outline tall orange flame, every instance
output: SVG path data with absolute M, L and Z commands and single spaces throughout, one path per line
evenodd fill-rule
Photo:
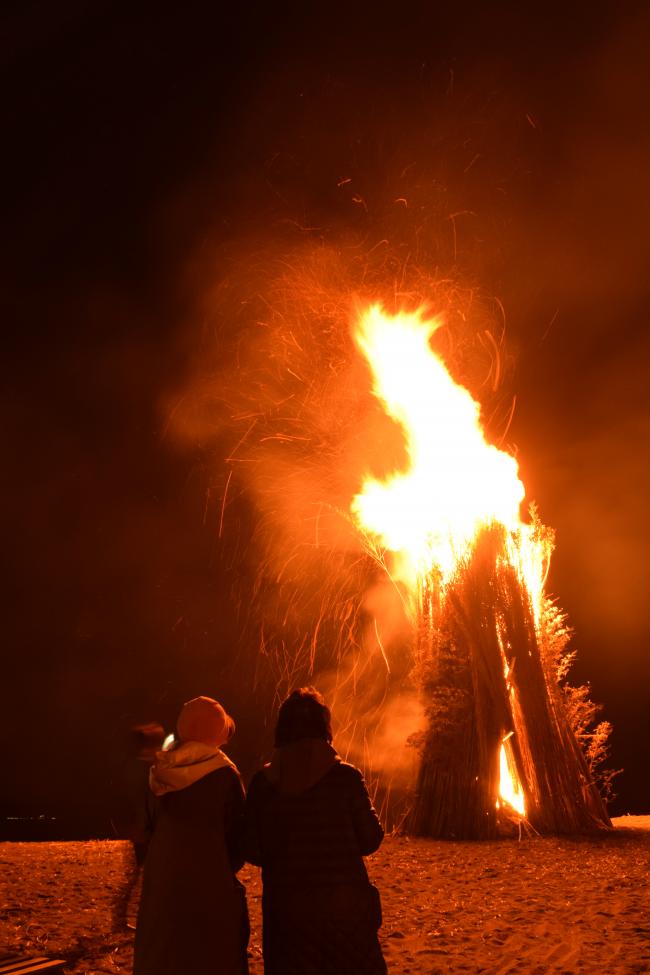
M 547 555 L 519 514 L 525 494 L 515 458 L 487 442 L 480 421 L 480 407 L 467 390 L 453 380 L 442 360 L 430 348 L 430 338 L 443 323 L 439 317 L 427 318 L 422 310 L 389 316 L 376 304 L 362 312 L 354 331 L 355 341 L 372 369 L 374 395 L 383 402 L 388 414 L 402 426 L 410 463 L 409 471 L 393 473 L 384 483 L 369 476 L 352 502 L 352 511 L 362 529 L 396 556 L 392 575 L 412 589 L 421 577 L 437 568 L 443 582 L 451 576 L 459 560 L 467 555 L 481 527 L 496 522 L 508 529 L 511 541 L 509 556 L 534 597 L 541 595 Z
M 505 526 L 508 542 L 505 557 L 512 563 L 530 594 L 535 611 L 539 613 L 548 558 L 547 545 L 519 515 L 525 492 L 514 457 L 487 442 L 480 420 L 480 406 L 465 388 L 454 381 L 441 359 L 430 348 L 430 338 L 443 323 L 439 317 L 427 318 L 424 310 L 387 315 L 379 304 L 368 307 L 359 317 L 354 330 L 355 341 L 368 362 L 373 376 L 373 394 L 383 403 L 387 413 L 403 428 L 410 469 L 392 473 L 384 482 L 368 476 L 352 503 L 352 512 L 362 530 L 391 555 L 390 573 L 414 598 L 424 578 L 436 573 L 444 596 L 445 582 L 451 579 L 460 560 L 468 555 L 482 527 L 495 523 Z M 522 810 L 522 798 L 512 780 L 505 747 L 501 749 L 502 797 L 515 808 Z

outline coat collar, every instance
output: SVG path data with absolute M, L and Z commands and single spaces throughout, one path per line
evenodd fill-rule
M 188 741 L 169 751 L 157 752 L 155 762 L 150 771 L 149 785 L 153 793 L 159 796 L 171 791 L 178 791 L 191 785 L 208 774 L 222 767 L 236 768 L 229 758 L 218 748 L 198 742 Z
M 305 792 L 323 778 L 340 759 L 332 745 L 322 739 L 306 738 L 275 749 L 271 762 L 264 769 L 265 774 L 271 783 L 282 793 L 296 795 Z

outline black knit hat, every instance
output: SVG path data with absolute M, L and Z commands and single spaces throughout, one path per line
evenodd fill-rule
M 305 738 L 311 738 L 322 739 L 331 743 L 332 739 L 331 720 L 330 712 L 321 694 L 314 687 L 305 687 L 293 691 L 281 705 L 275 732 L 275 744 L 277 748 Z

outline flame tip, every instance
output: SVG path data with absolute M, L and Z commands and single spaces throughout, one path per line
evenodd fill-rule
M 358 312 L 353 336 L 373 373 L 373 395 L 383 402 L 387 413 L 402 427 L 410 469 L 391 473 L 383 482 L 367 476 L 360 493 L 353 499 L 352 512 L 366 533 L 373 534 L 400 561 L 402 580 L 417 588 L 418 580 L 438 566 L 445 581 L 472 549 L 481 530 L 494 523 L 502 525 L 510 535 L 506 555 L 535 595 L 541 593 L 540 572 L 541 563 L 534 527 L 522 522 L 520 507 L 526 496 L 516 458 L 487 441 L 480 420 L 480 406 L 465 387 L 454 381 L 441 357 L 432 350 L 428 339 L 444 322 L 443 315 L 435 315 L 424 301 L 414 310 L 387 314 L 381 301 L 375 301 Z

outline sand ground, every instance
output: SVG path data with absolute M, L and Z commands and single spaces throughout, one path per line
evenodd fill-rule
M 436 975 L 473 972 L 488 975 L 544 975 L 548 973 L 615 975 L 650 974 L 650 816 L 618 818 L 613 833 L 599 838 L 540 838 L 480 843 L 445 842 L 388 838 L 368 863 L 370 875 L 382 893 L 384 917 L 381 939 L 390 975 Z M 0 950 L 60 956 L 68 960 L 67 972 L 82 975 L 131 972 L 133 932 L 127 929 L 119 907 L 132 864 L 129 844 L 115 841 L 84 842 L 0 844 Z M 240 875 L 247 888 L 252 924 L 250 951 L 251 975 L 262 975 L 260 902 L 261 886 L 257 869 L 247 866 Z M 136 898 L 128 906 L 132 918 Z

